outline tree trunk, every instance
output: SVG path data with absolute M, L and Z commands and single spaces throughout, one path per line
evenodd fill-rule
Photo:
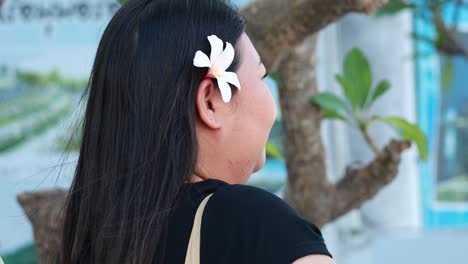
M 279 80 L 279 91 L 283 125 L 285 133 L 285 156 L 287 161 L 288 179 L 285 194 L 285 199 L 299 212 L 306 218 L 318 225 L 322 225 L 330 218 L 329 213 L 330 192 L 324 191 L 330 189 L 330 185 L 326 179 L 327 172 L 326 170 L 324 149 L 321 138 L 320 129 L 321 118 L 319 109 L 310 103 L 310 97 L 317 93 L 316 66 L 315 50 L 317 41 L 316 33 L 308 38 L 291 52 L 280 65 L 278 70 Z
M 57 263 L 59 250 L 61 241 L 61 237 L 63 218 L 63 211 L 67 193 L 63 190 L 52 190 L 50 191 L 44 191 L 22 194 L 17 197 L 18 202 L 21 205 L 32 224 L 36 246 L 40 263 Z

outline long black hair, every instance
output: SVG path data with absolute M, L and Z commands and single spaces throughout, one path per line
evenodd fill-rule
M 162 263 L 168 217 L 183 189 L 184 184 L 193 174 L 197 160 L 196 113 L 195 99 L 197 87 L 208 69 L 193 67 L 193 58 L 198 49 L 210 55 L 210 46 L 206 36 L 214 34 L 224 41 L 235 45 L 245 29 L 244 21 L 234 5 L 224 0 L 131 0 L 118 10 L 108 25 L 99 44 L 89 84 L 85 92 L 87 103 L 83 121 L 81 145 L 73 182 L 67 200 L 60 262 L 66 264 L 89 263 Z M 239 56 L 237 51 L 236 56 L 228 71 L 236 71 L 239 64 Z

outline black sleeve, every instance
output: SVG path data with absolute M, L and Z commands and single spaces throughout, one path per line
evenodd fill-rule
M 216 236 L 219 244 L 224 240 L 231 249 L 236 249 L 238 255 L 229 257 L 235 258 L 242 263 L 291 263 L 300 258 L 312 254 L 320 254 L 332 257 L 327 248 L 319 228 L 305 219 L 298 215 L 298 213 L 279 197 L 262 189 L 246 185 L 231 185 L 218 189 L 208 204 L 206 209 L 208 222 L 212 225 L 222 225 L 222 229 L 228 228 L 228 230 L 217 230 L 223 234 L 210 234 L 211 238 Z M 206 228 L 212 230 L 215 228 Z

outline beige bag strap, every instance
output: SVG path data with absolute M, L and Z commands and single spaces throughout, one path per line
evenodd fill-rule
M 208 196 L 203 199 L 198 208 L 195 215 L 194 223 L 192 229 L 187 251 L 185 260 L 185 264 L 200 264 L 200 240 L 201 224 L 203 212 L 206 205 L 209 199 L 213 194 L 209 194 Z

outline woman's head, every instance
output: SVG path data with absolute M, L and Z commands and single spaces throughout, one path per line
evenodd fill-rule
M 272 96 L 263 79 L 267 73 L 258 53 L 247 36 L 244 32 L 236 43 L 237 51 L 240 61 L 239 66 L 236 72 L 240 82 L 240 90 L 234 89 L 235 93 L 231 101 L 227 103 L 223 100 L 220 90 L 212 79 L 205 79 L 198 85 L 196 98 L 197 136 L 199 143 L 199 153 L 195 173 L 206 178 L 220 178 L 231 183 L 245 183 L 252 172 L 259 170 L 265 163 L 265 145 L 275 118 L 275 108 Z
M 100 42 L 86 95 L 87 101 L 80 154 L 67 204 L 61 263 L 148 263 L 164 259 L 162 244 L 168 217 L 175 202 L 184 189 L 183 185 L 195 172 L 210 177 L 219 177 L 220 172 L 226 174 L 226 181 L 245 182 L 250 173 L 262 167 L 265 156 L 263 147 L 274 118 L 274 108 L 271 95 L 262 80 L 265 70 L 256 51 L 244 31 L 244 21 L 236 10 L 223 0 L 131 0 L 114 15 L 107 27 Z M 233 97 L 229 103 L 224 103 L 220 95 L 216 80 L 203 78 L 208 69 L 193 67 L 193 56 L 198 49 L 209 55 L 210 47 L 206 37 L 214 34 L 225 42 L 233 43 L 236 51 L 234 61 L 227 70 L 237 73 L 241 84 L 241 91 L 233 87 Z

